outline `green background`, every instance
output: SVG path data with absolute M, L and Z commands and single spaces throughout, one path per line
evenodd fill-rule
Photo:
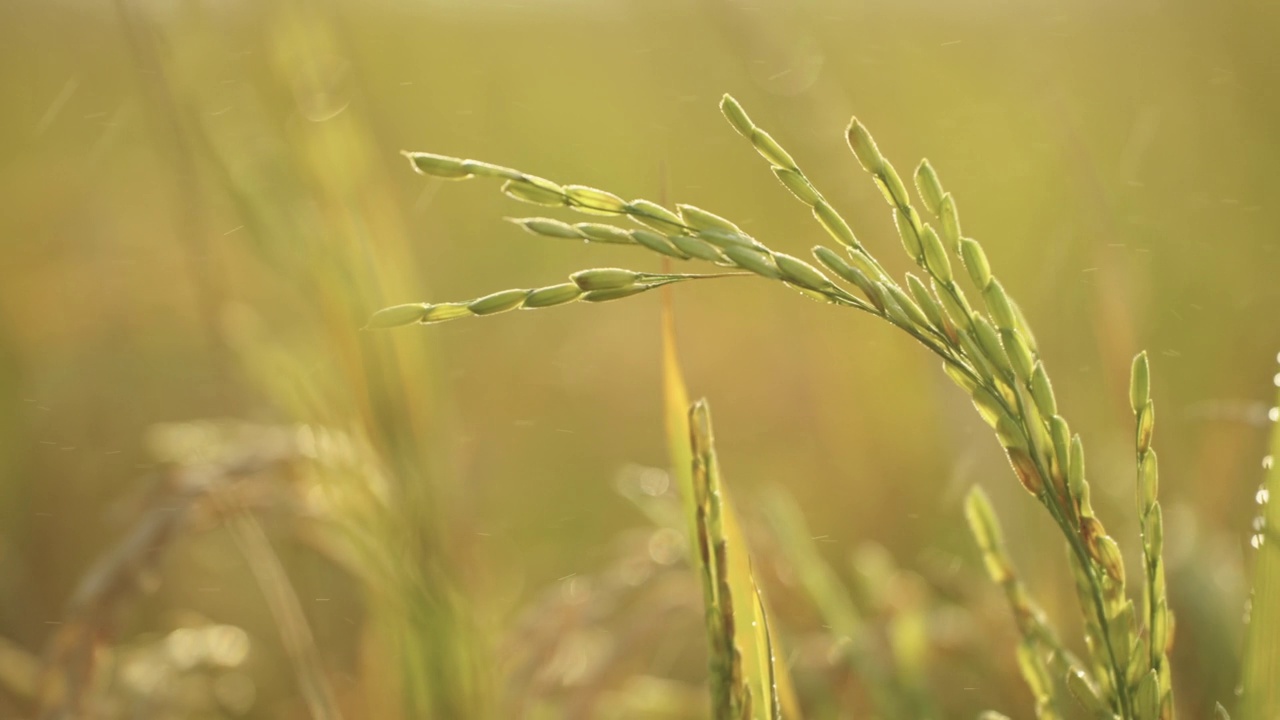
M 509 660 L 547 618 L 541 599 L 613 565 L 652 525 L 617 490 L 645 466 L 663 466 L 657 293 L 599 306 L 574 306 L 402 330 L 372 340 L 357 329 L 373 309 L 398 302 L 460 300 L 511 287 L 549 286 L 582 267 L 661 268 L 651 253 L 530 236 L 501 218 L 548 214 L 505 198 L 485 179 L 455 184 L 414 175 L 398 151 L 421 150 L 496 162 L 553 179 L 668 203 L 689 202 L 730 218 L 777 250 L 803 256 L 824 234 L 716 110 L 727 91 L 782 143 L 890 270 L 907 271 L 886 205 L 841 138 L 855 113 L 904 175 L 928 155 L 1002 281 L 1031 319 L 1062 407 L 1088 448 L 1095 507 L 1126 550 L 1137 552 L 1128 361 L 1144 347 L 1151 355 L 1172 603 L 1178 619 L 1174 678 L 1183 715 L 1203 718 L 1216 699 L 1230 704 L 1240 652 L 1250 537 L 1280 337 L 1280 253 L 1274 212 L 1279 163 L 1280 7 L 1259 1 L 993 2 L 477 1 L 269 2 L 5 2 L 0 10 L 0 633 L 15 649 L 39 654 L 57 631 L 72 593 L 104 550 L 136 527 L 154 483 L 156 424 L 209 419 L 338 427 L 370 442 L 408 529 L 384 538 L 384 555 L 431 566 L 422 596 L 457 593 L 418 624 L 426 664 L 449 665 L 415 702 L 441 717 L 498 712 L 571 718 L 582 687 L 535 680 Z M 725 478 L 765 548 L 764 490 L 782 485 L 797 499 L 826 558 L 845 575 L 853 549 L 875 542 L 972 615 L 930 627 L 971 652 L 937 650 L 928 671 L 949 714 L 1031 712 L 1013 662 L 1013 631 L 996 589 L 986 586 L 959 508 L 964 491 L 981 482 L 993 496 L 1024 579 L 1071 639 L 1078 621 L 1060 542 L 1042 510 L 1018 486 L 990 433 L 926 351 L 872 317 L 812 302 L 773 283 L 737 278 L 673 288 L 681 354 L 691 392 L 711 399 Z M 113 609 L 114 643 L 142 645 L 198 616 L 245 628 L 253 640 L 251 718 L 306 716 L 260 590 L 224 530 L 208 521 L 168 547 L 157 590 Z M 397 652 L 368 633 L 375 617 L 346 573 L 268 516 L 270 535 L 314 629 L 320 658 L 349 717 L 418 716 L 385 698 Z M 638 675 L 667 678 L 695 689 L 703 676 L 698 616 L 692 604 L 660 622 L 592 692 L 614 692 Z M 759 570 L 799 663 L 820 626 L 778 561 Z M 848 716 L 861 707 L 856 682 L 813 673 L 799 683 L 816 716 Z M 645 611 L 620 608 L 590 636 L 618 641 Z M 0 688 L 0 715 L 30 713 L 31 703 Z M 672 603 L 697 603 L 696 586 L 687 584 Z M 451 664 L 441 647 L 462 646 L 468 659 Z M 171 717 L 219 715 L 175 704 Z

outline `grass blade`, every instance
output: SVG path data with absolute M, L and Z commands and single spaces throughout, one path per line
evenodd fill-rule
M 693 487 L 693 451 L 689 442 L 688 393 L 679 364 L 675 342 L 674 321 L 671 306 L 671 294 L 667 292 L 663 296 L 662 327 L 664 421 L 668 451 L 684 508 L 690 538 L 697 538 L 696 509 Z
M 283 646 L 294 667 L 301 693 L 311 717 L 315 720 L 341 720 L 342 716 L 334 692 L 327 679 L 315 640 L 296 592 L 280 560 L 258 520 L 247 513 L 237 513 L 228 518 L 226 525 L 255 578 L 276 623 Z
M 754 581 L 751 561 L 742 530 L 722 483 L 715 453 L 709 407 L 704 399 L 690 405 L 675 348 L 671 306 L 663 306 L 664 413 L 669 449 L 696 551 L 697 573 L 702 578 L 710 649 L 710 679 L 714 719 L 782 718 L 784 706 L 788 717 L 798 717 L 797 704 L 787 671 L 779 665 L 763 599 Z
M 1280 457 L 1280 422 L 1273 422 L 1269 451 L 1272 460 L 1259 500 L 1265 503 L 1260 510 L 1264 523 L 1261 530 L 1253 537 L 1257 548 L 1251 604 L 1251 616 L 1243 667 L 1241 716 L 1246 720 L 1267 720 L 1280 716 L 1280 544 L 1277 540 L 1277 529 L 1280 525 L 1280 465 L 1274 460 Z

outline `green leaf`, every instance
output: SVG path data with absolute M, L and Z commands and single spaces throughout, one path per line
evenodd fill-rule
M 1237 715 L 1245 720 L 1272 720 L 1280 715 L 1280 544 L 1277 540 L 1280 527 L 1280 462 L 1273 461 L 1259 497 L 1266 503 L 1259 510 L 1265 523 L 1263 532 L 1254 535 L 1254 543 L 1257 547 L 1254 564 L 1250 623 L 1248 629 L 1242 676 L 1243 693 Z M 1269 456 L 1280 461 L 1280 421 L 1272 424 Z
M 723 485 L 716 456 L 709 407 L 704 399 L 690 405 L 675 347 L 673 324 L 669 304 L 663 307 L 664 412 L 669 450 L 696 553 L 698 575 L 702 578 L 709 641 L 713 716 L 718 720 L 737 720 L 746 717 L 770 720 L 781 717 L 781 708 L 796 708 L 795 694 L 784 665 L 777 660 L 776 642 L 771 633 L 764 604 L 754 580 L 749 549 L 731 501 Z

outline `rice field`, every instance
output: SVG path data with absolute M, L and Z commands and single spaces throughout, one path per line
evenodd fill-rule
M 1280 551 L 1276 542 L 1280 268 L 1268 209 L 1280 147 L 1273 137 L 1276 11 L 1259 5 L 630 2 L 39 3 L 22 0 L 0 7 L 0 189 L 0 654 L 0 718 L 1065 718 L 1280 717 Z

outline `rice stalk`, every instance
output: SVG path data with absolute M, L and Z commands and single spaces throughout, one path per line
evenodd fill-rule
M 1154 421 L 1154 404 L 1150 397 L 1150 370 L 1147 356 L 1144 351 L 1135 357 L 1131 368 L 1130 401 L 1136 417 L 1137 501 L 1144 567 L 1143 614 L 1147 629 L 1145 641 L 1148 653 L 1147 658 L 1134 658 L 1134 662 L 1143 662 L 1147 670 L 1138 686 L 1139 717 L 1171 718 L 1173 713 L 1173 690 L 1169 673 L 1168 651 L 1173 639 L 1173 616 L 1168 604 L 1163 557 L 1163 516 L 1158 500 L 1158 476 L 1157 455 L 1151 444 Z

